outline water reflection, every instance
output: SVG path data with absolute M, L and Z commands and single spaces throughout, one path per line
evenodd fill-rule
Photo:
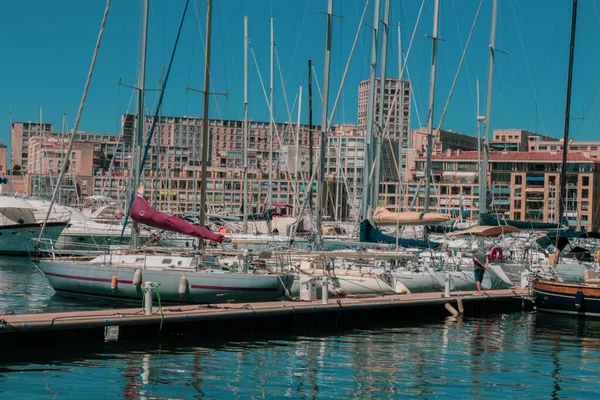
M 596 377 L 600 370 L 600 342 L 597 333 L 600 329 L 600 321 L 531 313 L 524 313 L 471 319 L 450 317 L 434 322 L 387 321 L 362 328 L 315 334 L 300 331 L 294 335 L 246 332 L 243 340 L 219 336 L 204 337 L 178 336 L 163 337 L 160 341 L 139 343 L 107 343 L 94 347 L 34 348 L 17 352 L 5 351 L 0 359 L 0 397 L 18 394 L 38 398 L 50 398 L 62 393 L 77 393 L 83 398 L 267 398 L 280 397 L 305 398 L 394 398 L 405 395 L 421 398 L 450 397 L 473 398 L 502 397 L 580 398 L 600 395 Z M 38 273 L 27 274 L 14 265 L 0 269 L 2 307 L 43 310 L 81 306 L 81 301 L 52 295 L 52 291 L 35 285 L 45 279 Z M 23 292 L 30 298 L 10 296 L 6 291 Z
M 45 313 L 76 310 L 85 310 L 123 307 L 123 303 L 119 301 L 69 296 L 56 294 L 44 276 L 30 261 L 28 257 L 0 257 L 0 315 L 8 313 L 22 314 L 29 313 Z

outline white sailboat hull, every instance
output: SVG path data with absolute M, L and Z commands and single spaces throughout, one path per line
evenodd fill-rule
M 162 302 L 183 303 L 214 303 L 271 301 L 283 298 L 287 288 L 291 287 L 293 275 L 275 275 L 240 273 L 221 270 L 208 270 L 196 271 L 192 269 L 167 267 L 169 268 L 153 268 L 141 269 L 141 281 L 157 283 Z M 134 275 L 139 266 L 115 266 L 104 264 L 96 264 L 76 263 L 68 261 L 52 261 L 40 260 L 39 267 L 55 291 L 74 295 L 95 296 L 119 299 L 140 300 L 144 294 L 139 285 L 134 286 Z M 182 275 L 186 277 L 187 284 L 181 285 Z M 114 276 L 118 284 L 113 289 Z

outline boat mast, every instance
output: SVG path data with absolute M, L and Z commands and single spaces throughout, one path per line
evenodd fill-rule
M 427 149 L 425 171 L 426 186 L 425 191 L 425 195 L 424 212 L 428 212 L 430 205 L 431 173 L 431 164 L 433 141 L 433 129 L 434 109 L 435 91 L 436 69 L 437 58 L 438 36 L 439 14 L 440 2 L 439 0 L 435 0 L 433 19 L 432 47 L 432 51 L 430 71 L 430 88 L 429 97 L 428 120 Z
M 491 137 L 491 107 L 492 99 L 493 77 L 495 54 L 495 41 L 496 31 L 497 9 L 498 4 L 497 0 L 493 0 L 492 5 L 492 16 L 490 36 L 488 72 L 486 102 L 485 129 L 485 137 L 483 157 L 483 164 L 481 169 L 482 173 L 483 182 L 480 183 L 480 220 L 481 218 L 481 214 L 487 212 L 488 178 L 488 172 L 489 164 L 488 160 L 489 144 Z
M 295 214 L 298 210 L 298 207 L 300 191 L 300 183 L 301 173 L 299 173 L 299 163 L 301 124 L 302 98 L 303 87 L 300 84 L 298 91 L 298 102 L 297 125 L 297 131 L 295 145 L 295 164 L 294 168 L 295 174 L 296 186 L 294 189 L 295 193 L 294 200 L 294 207 L 293 211 Z M 296 215 L 297 218 L 300 215 Z
M 312 104 L 312 60 L 308 60 L 308 91 L 309 125 L 309 172 L 307 182 L 310 182 L 313 173 L 314 163 L 313 125 Z M 312 197 L 312 185 L 307 193 L 309 193 L 308 198 L 309 209 L 312 210 L 312 205 L 313 201 Z
M 319 177 L 317 191 L 316 220 L 316 233 L 317 247 L 322 247 L 322 226 L 323 212 L 325 205 L 325 169 L 328 123 L 328 106 L 329 90 L 330 68 L 331 42 L 333 11 L 333 0 L 328 0 L 327 23 L 325 42 L 324 70 L 323 89 L 323 95 L 321 121 L 320 147 L 319 152 Z
M 384 133 L 384 116 L 385 92 L 387 58 L 388 42 L 389 24 L 390 4 L 390 0 L 385 0 L 384 7 L 383 27 L 381 67 L 379 87 L 379 101 L 378 130 L 377 135 L 374 136 L 375 154 L 374 158 L 375 162 L 374 178 L 372 187 L 371 206 L 373 210 L 377 207 L 379 195 L 380 186 L 379 184 L 380 180 L 381 160 L 382 144 Z
M 269 178 L 267 195 L 268 199 L 267 202 L 270 208 L 272 208 L 272 196 L 273 174 L 273 126 L 274 122 L 273 117 L 273 110 L 274 104 L 273 100 L 274 88 L 274 49 L 275 45 L 274 38 L 274 19 L 272 16 L 270 19 L 270 83 L 269 90 L 270 98 L 269 103 L 270 105 L 269 110 L 270 114 L 269 131 L 269 171 L 268 180 Z M 271 224 L 267 224 L 269 231 L 268 233 L 271 234 Z
M 373 29 L 371 55 L 369 70 L 369 88 L 367 112 L 366 134 L 365 139 L 365 150 L 363 176 L 362 206 L 361 214 L 364 219 L 368 218 L 369 214 L 370 194 L 370 176 L 373 160 L 373 148 L 372 144 L 373 138 L 373 127 L 375 91 L 376 79 L 377 57 L 378 28 L 379 24 L 380 4 L 380 0 L 375 0 L 373 15 Z
M 402 86 L 402 53 L 401 30 L 401 25 L 399 22 L 397 26 L 398 34 L 398 62 L 399 86 L 397 90 L 397 117 L 400 121 L 401 113 L 400 108 L 403 90 Z M 402 166 L 403 152 L 403 140 L 402 133 L 400 130 L 398 133 L 398 161 L 397 159 L 398 167 L 398 196 L 397 200 L 398 204 L 398 212 L 401 212 L 402 194 L 401 190 L 402 186 L 403 170 Z
M 481 195 L 486 189 L 487 191 L 487 186 L 485 182 L 486 178 L 486 174 L 484 171 L 482 164 L 482 146 L 481 127 L 481 123 L 485 122 L 485 116 L 480 116 L 480 91 L 479 80 L 477 77 L 476 82 L 477 108 L 477 136 L 478 140 L 477 144 L 478 160 L 478 168 L 479 174 L 478 179 L 479 195 L 480 193 L 479 212 L 480 216 L 484 213 L 486 208 L 485 203 L 482 199 Z
M 66 125 L 66 113 L 63 113 L 62 122 L 61 143 L 61 165 L 65 162 L 64 158 L 65 152 L 65 145 Z M 61 191 L 59 187 L 58 198 L 58 203 L 61 203 L 61 199 L 62 189 Z
M 204 227 L 206 223 L 206 199 L 207 201 L 206 186 L 209 140 L 209 106 L 210 84 L 210 68 L 211 46 L 212 3 L 212 0 L 207 0 L 206 28 L 206 35 L 205 58 L 204 72 L 203 95 L 203 108 L 202 131 L 202 146 L 201 169 L 201 185 L 200 208 L 200 215 L 199 222 L 200 226 Z M 199 244 L 203 245 L 202 239 Z M 167 158 L 170 156 L 167 151 Z M 170 193 L 168 198 L 170 202 Z M 170 191 L 170 183 L 168 186 Z M 167 161 L 167 166 L 170 164 Z M 170 176 L 167 178 L 170 180 Z
M 143 153 L 144 135 L 144 124 L 145 120 L 144 115 L 145 74 L 146 66 L 147 34 L 149 0 L 143 0 L 142 5 L 141 35 L 140 56 L 140 67 L 137 86 L 138 92 L 136 107 L 137 122 L 134 140 L 134 151 L 132 157 L 133 166 L 132 171 L 131 187 L 132 199 L 140 185 L 142 172 L 140 169 L 141 165 L 141 158 Z M 133 250 L 137 249 L 139 242 L 139 226 L 138 222 L 134 220 L 132 226 L 131 246 Z
M 573 0 L 572 11 L 572 20 L 571 25 L 570 44 L 568 70 L 568 74 L 566 98 L 565 121 L 564 129 L 562 162 L 560 178 L 560 191 L 558 204 L 559 208 L 557 224 L 561 224 L 564 213 L 564 207 L 563 200 L 566 196 L 567 166 L 567 159 L 569 143 L 569 136 L 570 114 L 571 103 L 572 81 L 575 40 L 577 9 L 577 0 Z
M 247 154 L 248 148 L 248 47 L 249 43 L 248 32 L 248 16 L 244 16 L 244 141 L 243 170 L 243 233 L 248 234 L 248 209 L 249 205 L 248 196 L 248 158 Z

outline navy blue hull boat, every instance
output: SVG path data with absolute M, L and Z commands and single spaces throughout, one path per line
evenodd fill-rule
M 600 317 L 600 286 L 596 283 L 569 283 L 546 280 L 536 280 L 533 284 L 533 289 L 536 308 L 538 311 L 587 317 Z

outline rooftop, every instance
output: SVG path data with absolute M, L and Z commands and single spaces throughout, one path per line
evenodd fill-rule
M 557 162 L 562 162 L 562 152 L 530 152 L 524 151 L 522 152 L 490 152 L 488 156 L 489 161 L 534 161 Z M 450 154 L 446 153 L 440 154 L 433 154 L 431 159 L 440 160 L 478 160 L 478 151 L 457 151 Z M 600 163 L 600 158 L 590 157 L 580 153 L 570 152 L 568 155 L 568 162 L 595 162 Z

